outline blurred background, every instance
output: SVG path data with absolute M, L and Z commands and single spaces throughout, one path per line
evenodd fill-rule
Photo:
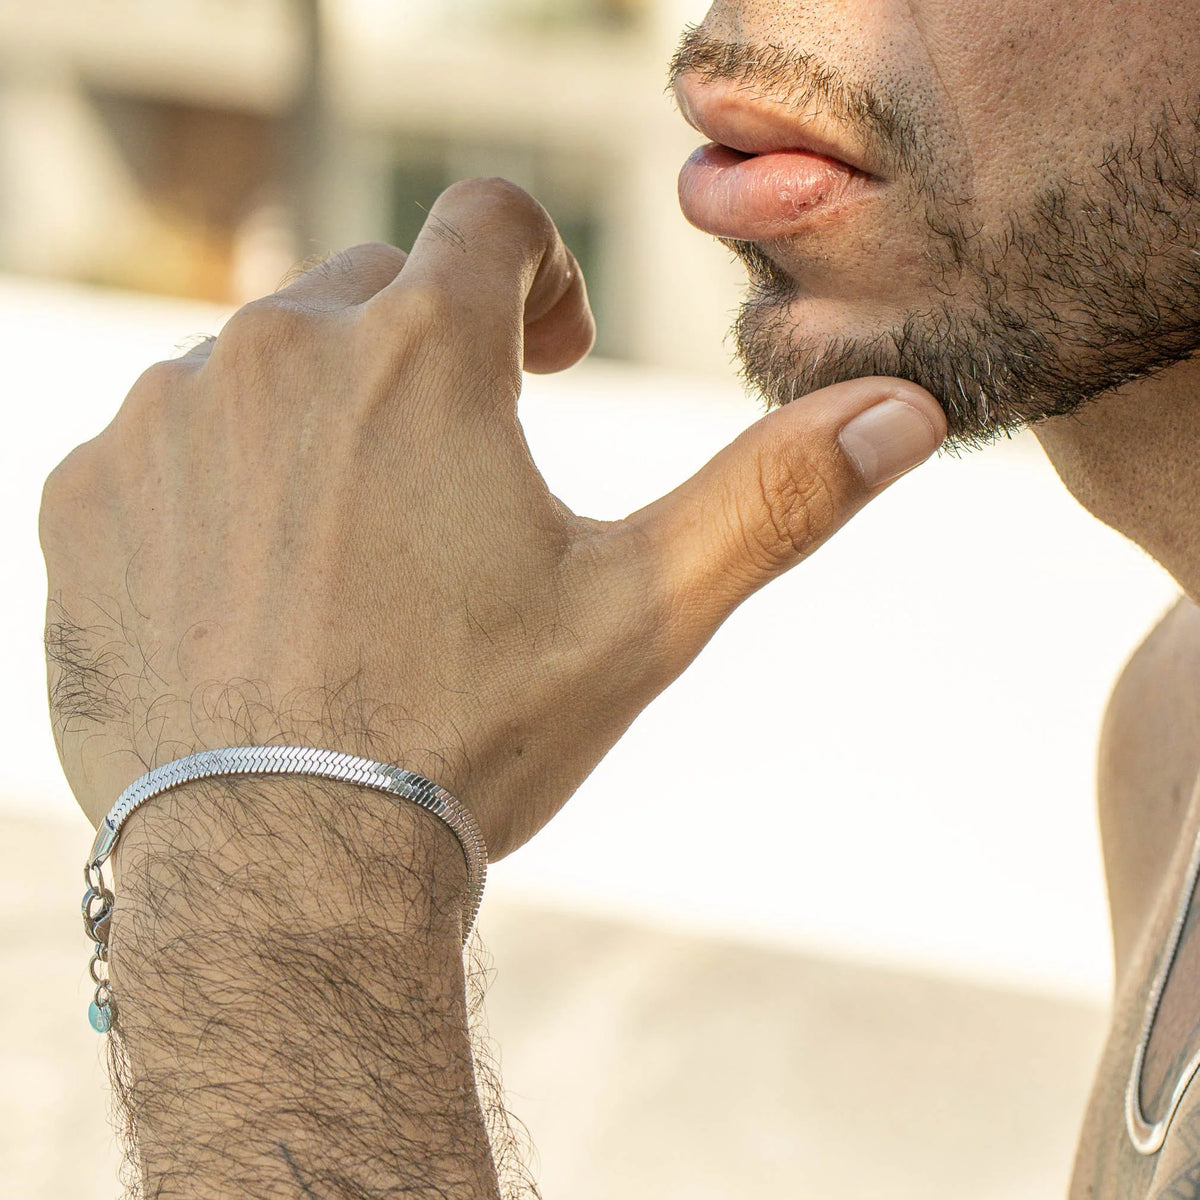
M 1077 1125 L 1103 1029 L 1111 971 L 1093 800 L 1095 736 L 1106 695 L 1123 661 L 1177 591 L 1150 560 L 1073 505 L 1030 436 L 963 460 L 940 459 L 902 481 L 814 558 L 736 613 L 685 678 L 649 709 L 545 834 L 493 871 L 482 927 L 497 962 L 489 1009 L 515 1111 L 532 1126 L 546 1197 L 731 1197 L 762 1188 L 830 1200 L 1041 1199 L 1064 1195 Z M 682 480 L 760 413 L 738 388 L 724 340 L 742 275 L 723 249 L 682 222 L 673 189 L 680 163 L 699 142 L 664 95 L 665 65 L 683 24 L 704 16 L 697 0 L 0 0 L 0 382 L 10 446 L 0 484 L 7 621 L 0 811 L 8 836 L 0 944 L 8 986 L 0 991 L 0 1152 L 14 1197 L 87 1200 L 118 1195 L 98 1042 L 87 1026 L 86 946 L 78 916 L 80 866 L 91 835 L 60 778 L 45 716 L 40 634 L 45 585 L 35 532 L 40 480 L 68 450 L 106 425 L 138 371 L 196 334 L 214 333 L 236 303 L 271 290 L 297 260 L 372 238 L 408 245 L 440 189 L 458 177 L 500 173 L 528 187 L 549 209 L 585 268 L 600 330 L 596 356 L 562 376 L 529 380 L 521 414 L 536 458 L 562 499 L 593 516 L 620 516 Z
M 599 354 L 673 368 L 722 368 L 724 314 L 711 298 L 736 275 L 723 252 L 703 253 L 661 194 L 694 142 L 663 96 L 665 62 L 685 18 L 702 16 L 703 4 L 658 0 L 173 0 L 168 4 L 55 0 L 33 5 L 4 0 L 0 22 L 0 59 L 6 76 L 0 106 L 0 264 L 11 270 L 123 289 L 228 302 L 262 294 L 300 257 L 370 237 L 409 245 L 428 205 L 450 181 L 498 173 L 525 184 L 551 211 L 587 274 L 601 329 Z

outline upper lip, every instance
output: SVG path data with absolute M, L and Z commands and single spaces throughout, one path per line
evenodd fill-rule
M 677 81 L 674 88 L 676 100 L 686 121 L 712 141 L 743 153 L 754 155 L 786 150 L 806 151 L 836 160 L 864 173 L 873 174 L 865 148 L 855 144 L 823 114 L 815 110 L 801 118 L 783 104 L 753 96 L 734 83 L 702 81 L 697 75 L 684 72 Z

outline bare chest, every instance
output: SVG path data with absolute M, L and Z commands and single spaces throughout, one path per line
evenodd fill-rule
M 1177 1087 L 1200 1052 L 1200 897 L 1193 886 L 1200 821 L 1196 784 L 1200 766 L 1200 611 L 1185 600 L 1164 619 L 1133 658 L 1113 694 L 1101 742 L 1099 781 L 1100 815 L 1113 924 L 1117 982 L 1110 1035 L 1098 1072 L 1079 1147 L 1072 1193 L 1075 1200 L 1200 1200 L 1200 1082 L 1187 1089 L 1170 1124 L 1166 1144 L 1150 1153 L 1138 1152 L 1126 1130 L 1126 1102 L 1131 1078 L 1137 1109 L 1147 1127 L 1164 1122 L 1178 1098 Z

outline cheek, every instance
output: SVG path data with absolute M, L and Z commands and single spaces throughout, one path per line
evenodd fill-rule
M 1180 113 L 1194 113 L 1200 89 L 1200 6 L 1193 0 L 1151 3 L 1098 3 L 1094 0 L 1067 0 L 1051 5 L 1044 0 L 966 0 L 950 3 L 912 1 L 926 50 L 938 66 L 943 100 L 957 123 L 971 192 L 976 196 L 982 219 L 1019 204 L 1050 181 L 1080 178 L 1100 162 L 1107 146 L 1123 144 L 1135 130 L 1149 128 L 1160 118 L 1164 104 L 1173 104 Z

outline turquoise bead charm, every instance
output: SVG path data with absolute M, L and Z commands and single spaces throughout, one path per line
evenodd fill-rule
M 94 999 L 89 1006 L 89 1022 L 95 1031 L 102 1034 L 109 1032 L 112 1025 L 112 1016 L 111 1007 L 107 1004 L 103 1006 L 98 1005 Z

